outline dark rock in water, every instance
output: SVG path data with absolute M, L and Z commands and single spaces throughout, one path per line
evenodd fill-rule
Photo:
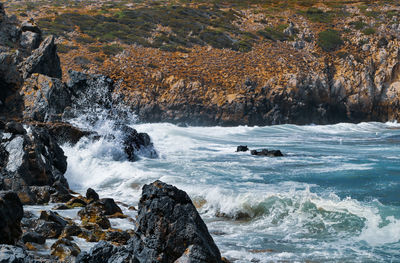
M 16 243 L 20 237 L 22 233 L 20 222 L 23 217 L 23 208 L 20 200 L 18 196 L 15 192 L 8 192 L 0 191 L 0 244 L 8 244 L 12 245 Z
M 109 260 L 115 253 L 118 249 L 114 246 L 111 244 L 104 241 L 101 241 L 95 245 L 90 251 L 89 253 L 86 252 L 79 254 L 75 261 L 78 263 L 106 263 L 110 262 L 111 263 Z M 123 261 L 118 261 L 121 262 L 125 262 Z
M 6 130 L 15 132 L 6 136 L 0 133 L 2 139 L 0 142 L 0 160 L 3 164 L 0 168 L 2 175 L 0 179 L 0 189 L 7 190 L 12 190 L 17 192 L 23 204 L 31 204 L 35 203 L 39 200 L 40 203 L 48 201 L 48 196 L 42 191 L 47 189 L 29 188 L 32 186 L 51 186 L 58 191 L 62 188 L 68 189 L 68 184 L 63 175 L 65 173 L 67 166 L 66 158 L 63 151 L 46 129 L 35 127 L 30 127 L 27 134 L 21 134 L 26 129 L 16 128 L 13 125 L 7 124 Z M 10 126 L 14 127 L 12 130 Z
M 99 200 L 99 196 L 92 188 L 88 188 L 86 192 L 86 197 L 88 200 L 92 200 L 95 201 Z
M 250 149 L 246 146 L 244 146 L 240 145 L 242 146 L 237 146 L 237 148 L 236 152 L 245 152 L 249 150 Z
M 144 186 L 139 205 L 139 211 L 137 219 L 137 228 L 133 237 L 128 241 L 127 245 L 118 248 L 108 243 L 100 242 L 88 252 L 79 255 L 76 262 L 81 263 L 108 262 L 138 262 L 142 263 L 159 262 L 165 263 L 174 262 L 201 262 L 203 263 L 222 262 L 220 252 L 209 233 L 207 228 L 187 194 L 183 191 L 159 181 L 157 181 L 149 185 Z
M 111 227 L 110 223 L 106 216 L 111 215 L 118 213 L 122 213 L 122 211 L 114 201 L 113 199 L 109 198 L 104 198 L 93 202 L 89 204 L 84 208 L 79 211 L 78 213 L 83 223 L 94 223 L 100 226 L 101 228 L 106 229 Z
M 45 237 L 37 233 L 33 232 L 25 232 L 22 237 L 22 241 L 25 243 L 29 242 L 31 243 L 44 244 L 46 240 Z
M 71 95 L 69 90 L 66 86 L 60 79 L 54 78 L 39 74 L 32 74 L 31 78 L 26 79 L 20 93 L 24 103 L 23 118 L 38 121 L 54 121 L 61 120 L 64 111 L 66 107 L 71 105 Z
M 270 150 L 270 151 L 266 149 L 262 149 L 261 151 L 253 150 L 251 151 L 251 155 L 261 156 L 274 157 L 282 157 L 283 155 L 280 150 Z
M 38 218 L 47 221 L 51 221 L 63 227 L 64 228 L 67 224 L 68 222 L 64 219 L 56 212 L 50 210 L 48 211 L 41 211 L 40 218 Z
M 58 240 L 51 246 L 52 251 L 51 252 L 52 255 L 56 256 L 60 259 L 58 260 L 64 261 L 68 258 L 74 257 L 78 256 L 81 251 L 79 247 L 73 242 L 67 239 L 63 238 Z
M 63 230 L 63 226 L 54 222 L 50 221 L 39 220 L 37 223 L 37 225 L 34 229 L 34 233 L 35 232 L 43 236 L 47 239 L 52 238 L 58 238 L 61 234 Z
M 37 49 L 33 51 L 32 55 L 25 60 L 21 68 L 23 74 L 23 78 L 26 79 L 33 73 L 37 73 L 56 78 L 62 78 L 62 72 L 60 64 L 60 60 L 57 54 L 55 40 L 54 36 L 49 36 L 43 41 Z
M 32 193 L 36 198 L 36 204 L 45 204 L 49 202 L 52 194 L 56 193 L 56 189 L 52 187 L 48 186 L 30 186 L 29 188 Z
M 91 135 L 94 132 L 86 131 L 85 131 L 70 124 L 66 123 L 51 123 L 45 126 L 48 128 L 50 134 L 56 139 L 59 144 L 62 144 L 67 143 L 73 145 L 77 143 L 82 137 Z
M 63 237 L 68 238 L 73 236 L 77 236 L 82 233 L 82 232 L 81 228 L 73 224 L 74 225 L 69 225 L 65 227 L 61 235 Z
M 66 203 L 67 206 L 71 208 L 80 207 L 85 207 L 87 205 L 86 201 L 85 201 L 80 197 L 74 197 Z
M 19 247 L 14 246 L 10 245 L 0 245 L 0 262 L 3 263 L 33 263 L 32 259 L 25 250 Z
M 124 124 L 120 125 L 116 124 L 116 128 L 122 131 L 123 135 L 123 140 L 124 150 L 127 156 L 130 161 L 134 161 L 138 160 L 138 155 L 142 155 L 151 158 L 156 158 L 158 155 L 152 143 L 149 135 L 145 133 L 139 133 L 134 129 Z

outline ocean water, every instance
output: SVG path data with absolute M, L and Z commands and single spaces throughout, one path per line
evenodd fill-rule
M 133 163 L 126 160 L 118 139 L 111 141 L 103 139 L 94 142 L 84 138 L 75 146 L 64 145 L 63 148 L 68 158 L 68 168 L 66 175 L 72 189 L 84 193 L 88 187 L 93 187 L 102 196 L 108 196 L 131 205 L 137 205 L 143 185 L 158 179 L 174 185 L 188 193 L 198 208 L 223 256 L 237 263 L 244 262 L 400 262 L 400 125 L 395 123 L 340 124 L 323 126 L 312 125 L 306 126 L 284 125 L 261 127 L 180 127 L 170 124 L 131 124 L 133 128 L 150 135 L 160 158 L 152 159 L 144 157 Z M 280 149 L 286 156 L 278 158 L 251 156 L 249 152 L 235 153 L 237 145 L 246 145 L 251 149 Z M 118 135 L 112 128 L 112 121 L 99 121 L 93 127 L 80 120 L 74 120 L 75 125 L 93 129 L 103 135 L 114 134 L 117 139 Z

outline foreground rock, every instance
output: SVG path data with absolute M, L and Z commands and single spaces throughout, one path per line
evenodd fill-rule
M 10 245 L 0 245 L 0 262 L 3 263 L 32 263 L 33 261 L 32 259 L 25 250 L 19 247 L 14 246 Z
M 0 191 L 0 244 L 7 244 L 14 245 L 18 241 L 20 237 L 22 232 L 20 223 L 23 216 L 23 208 L 21 202 L 16 193 L 12 192 L 8 192 Z
M 127 245 L 118 248 L 108 243 L 99 243 L 88 253 L 83 253 L 78 256 L 77 262 L 87 263 L 116 262 L 193 262 L 222 262 L 220 252 L 209 233 L 207 228 L 187 194 L 173 186 L 164 183 L 156 180 L 154 183 L 144 186 L 139 205 L 139 211 L 137 219 L 137 228 L 133 237 L 128 241 Z

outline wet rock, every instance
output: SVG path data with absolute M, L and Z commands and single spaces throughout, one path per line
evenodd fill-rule
M 221 256 L 218 248 L 209 233 L 207 228 L 187 194 L 173 186 L 164 183 L 160 181 L 155 181 L 154 183 L 144 186 L 141 198 L 139 204 L 139 212 L 137 218 L 138 227 L 134 236 L 128 243 L 128 246 L 136 252 L 137 256 L 140 261 L 145 261 L 149 259 L 158 260 L 161 262 L 175 262 L 186 258 L 184 262 L 221 262 Z
M 69 90 L 61 80 L 56 78 L 52 78 L 44 75 L 35 73 L 28 79 L 26 79 L 20 93 L 24 103 L 23 118 L 38 121 L 50 121 L 61 120 L 62 114 L 65 108 L 71 104 L 71 95 Z
M 117 248 L 111 244 L 104 241 L 101 241 L 95 245 L 90 251 L 89 253 L 85 252 L 80 254 L 79 255 L 76 259 L 76 263 L 106 263 L 110 262 L 109 260 L 113 255 L 116 252 Z M 125 261 L 121 261 L 119 262 L 123 262 Z
M 77 197 L 74 197 L 66 203 L 67 206 L 71 208 L 80 207 L 84 207 L 88 204 L 81 198 Z
M 255 150 L 253 150 L 251 151 L 251 155 L 261 156 L 274 157 L 282 157 L 283 155 L 280 150 L 271 150 L 263 149 L 259 151 Z
M 49 132 L 57 141 L 60 145 L 67 143 L 71 145 L 73 145 L 77 143 L 81 138 L 93 134 L 93 132 L 83 130 L 72 125 L 67 123 L 56 123 L 52 122 L 54 123 L 49 123 L 44 126 L 49 130 Z
M 89 204 L 84 208 L 79 211 L 78 213 L 83 223 L 93 223 L 99 225 L 102 229 L 107 229 L 111 227 L 111 224 L 106 216 L 111 215 L 118 213 L 122 213 L 122 211 L 112 198 L 104 198 L 93 202 Z
M 236 152 L 245 152 L 249 150 L 250 149 L 246 146 L 237 146 L 237 148 Z
M 2 175 L 0 179 L 0 189 L 7 190 L 12 190 L 17 192 L 23 204 L 33 204 L 37 202 L 41 203 L 48 202 L 48 195 L 43 191 L 48 190 L 52 194 L 51 188 L 40 188 L 43 186 L 51 186 L 58 192 L 61 188 L 68 189 L 68 184 L 63 175 L 67 168 L 66 158 L 63 151 L 46 129 L 29 126 L 28 133 L 18 124 L 7 123 L 5 130 L 13 132 L 10 136 L 0 142 L 0 156 L 3 156 L 0 161 L 5 162 L 0 168 Z M 38 186 L 39 188 L 31 188 L 33 186 Z
M 3 263 L 33 263 L 32 259 L 25 250 L 19 247 L 14 246 L 10 245 L 0 245 L 0 262 Z
M 43 41 L 37 49 L 33 51 L 32 55 L 25 60 L 21 66 L 21 70 L 23 73 L 23 78 L 27 79 L 31 74 L 36 73 L 42 74 L 50 77 L 57 78 L 62 78 L 62 72 L 60 64 L 60 60 L 57 54 L 55 40 L 54 36 L 49 36 Z
M 50 210 L 48 211 L 41 211 L 40 218 L 38 218 L 47 221 L 51 221 L 59 225 L 63 228 L 67 225 L 68 222 L 63 218 L 56 212 Z
M 61 235 L 61 237 L 69 238 L 73 236 L 77 236 L 81 234 L 82 232 L 81 228 L 74 224 L 73 225 L 69 225 L 65 227 Z
M 99 196 L 96 192 L 96 191 L 91 188 L 88 188 L 86 192 L 86 197 L 88 200 L 95 201 L 99 200 Z
M 49 202 L 50 200 L 51 194 L 53 194 L 57 191 L 52 187 L 48 186 L 32 186 L 28 188 L 30 189 L 30 190 L 36 198 L 36 204 L 45 204 Z
M 5 128 L 5 132 L 13 134 L 23 135 L 26 134 L 26 131 L 21 123 L 12 121 L 7 123 L 6 122 Z
M 149 158 L 156 158 L 158 155 L 152 143 L 149 135 L 145 133 L 139 133 L 134 129 L 124 124 L 120 125 L 116 124 L 116 128 L 122 131 L 123 135 L 123 140 L 124 150 L 127 156 L 129 161 L 134 161 L 138 160 L 139 155 L 145 156 Z
M 54 222 L 50 221 L 39 220 L 36 227 L 34 228 L 34 232 L 35 232 L 43 236 L 47 239 L 58 238 L 61 234 L 63 230 L 63 226 Z
M 55 206 L 51 209 L 56 210 L 66 210 L 71 209 L 71 208 L 64 204 L 59 204 Z
M 23 208 L 20 200 L 18 196 L 15 192 L 10 192 L 0 191 L 0 244 L 7 244 L 14 245 L 20 237 L 22 233 L 20 222 L 23 217 Z
M 44 244 L 46 240 L 45 237 L 37 233 L 33 232 L 27 232 L 22 235 L 22 241 L 25 243 L 29 242 L 31 243 Z
M 51 254 L 58 257 L 60 261 L 66 261 L 66 259 L 71 259 L 69 258 L 74 257 L 78 256 L 81 251 L 79 247 L 73 242 L 67 239 L 63 238 L 58 240 L 51 246 Z
M 137 227 L 136 231 L 126 245 L 118 248 L 108 243 L 101 242 L 91 249 L 89 253 L 83 253 L 77 257 L 77 263 L 112 262 L 205 262 L 222 262 L 220 253 L 208 231 L 206 226 L 186 193 L 170 185 L 157 181 L 149 185 L 144 186 L 139 205 L 139 211 L 137 219 Z

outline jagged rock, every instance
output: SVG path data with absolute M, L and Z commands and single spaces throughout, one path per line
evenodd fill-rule
M 41 35 L 42 33 L 40 29 L 35 22 L 31 19 L 32 20 L 29 20 L 22 22 L 21 27 L 22 32 L 33 32 L 38 34 Z
M 30 52 L 39 47 L 41 40 L 41 35 L 37 33 L 28 31 L 27 32 L 23 32 L 21 35 L 20 42 L 20 46 L 28 52 L 30 53 Z
M 39 121 L 50 121 L 61 120 L 62 114 L 65 108 L 71 104 L 71 94 L 63 82 L 59 79 L 35 73 L 29 79 L 25 80 L 24 84 L 20 92 L 21 97 L 23 98 L 24 105 L 23 118 Z
M 22 233 L 20 222 L 23 217 L 23 208 L 20 200 L 15 192 L 10 192 L 0 191 L 0 244 L 8 244 L 12 245 L 16 243 Z
M 126 125 L 122 124 L 123 125 L 116 124 L 116 128 L 122 131 L 123 135 L 123 140 L 124 150 L 127 156 L 129 161 L 134 161 L 138 160 L 138 155 L 145 156 L 151 158 L 156 158 L 158 155 L 151 141 L 150 136 L 146 133 L 139 133 L 134 129 Z
M 99 200 L 99 196 L 96 192 L 96 191 L 91 188 L 88 188 L 86 192 L 86 197 L 88 200 L 95 201 Z
M 128 232 L 124 231 L 110 231 L 105 233 L 105 240 L 108 241 L 122 245 L 126 244 L 126 243 L 130 238 L 131 237 Z
M 19 247 L 14 246 L 10 245 L 0 245 L 0 262 L 3 263 L 31 263 L 35 262 L 32 259 L 25 250 Z
M 91 249 L 89 253 L 86 252 L 79 254 L 75 261 L 78 263 L 108 263 L 110 258 L 112 257 L 115 252 L 116 252 L 117 248 L 111 244 L 104 241 L 100 241 Z M 119 261 L 122 262 L 124 261 Z
M 282 157 L 283 155 L 280 150 L 272 150 L 262 149 L 261 151 L 253 150 L 251 151 L 251 155 L 263 156 L 272 157 Z
M 9 121 L 5 126 L 4 130 L 5 132 L 15 134 L 22 135 L 26 134 L 26 131 L 21 123 L 15 122 L 13 121 Z
M 33 232 L 27 232 L 22 235 L 22 241 L 25 243 L 29 242 L 31 243 L 44 244 L 46 240 L 45 237 L 37 233 Z
M 63 230 L 63 226 L 57 223 L 50 221 L 38 220 L 37 225 L 34 229 L 34 233 L 35 232 L 45 237 L 46 239 L 57 238 L 60 236 Z
M 55 188 L 48 186 L 30 186 L 29 188 L 31 193 L 36 197 L 36 204 L 45 204 L 49 202 L 52 194 L 56 193 L 57 192 Z
M 237 146 L 237 148 L 236 152 L 245 152 L 249 150 L 250 149 L 246 146 Z
M 63 227 L 64 228 L 67 224 L 68 222 L 64 219 L 56 212 L 50 210 L 48 211 L 41 211 L 40 217 L 39 219 L 47 221 L 50 221 L 55 223 Z
M 220 253 L 208 231 L 207 228 L 187 194 L 183 191 L 159 181 L 155 181 L 154 183 L 144 186 L 139 205 L 139 211 L 137 219 L 137 228 L 132 238 L 128 241 L 127 245 L 118 248 L 108 243 L 101 242 L 91 249 L 89 253 L 83 253 L 77 257 L 77 263 L 112 262 L 138 262 L 142 263 L 159 262 L 204 262 L 202 263 L 222 262 Z
M 67 239 L 63 238 L 58 240 L 51 246 L 52 252 L 51 250 L 51 254 L 58 257 L 60 261 L 65 261 L 67 258 L 74 257 L 78 256 L 81 251 L 79 247 L 73 242 Z
M 60 64 L 60 60 L 57 54 L 55 40 L 54 36 L 49 36 L 40 44 L 39 48 L 35 49 L 32 53 L 32 55 L 27 58 L 21 65 L 21 69 L 23 73 L 23 78 L 26 79 L 33 73 L 37 73 L 56 78 L 62 78 L 62 72 Z
M 8 137 L 3 139 L 0 143 L 0 156 L 3 156 L 4 165 L 0 167 L 0 170 L 3 175 L 0 179 L 0 188 L 6 190 L 12 190 L 17 192 L 21 200 L 25 204 L 29 203 L 32 204 L 38 202 L 47 202 L 47 196 L 41 191 L 45 189 L 31 188 L 29 186 L 52 186 L 57 191 L 64 189 L 68 189 L 68 184 L 63 175 L 67 168 L 66 158 L 63 151 L 45 129 L 36 127 L 30 127 L 27 131 L 20 126 L 12 124 L 6 124 L 6 131 L 12 131 Z M 49 197 L 59 194 L 56 192 Z
M 102 75 L 91 74 L 87 74 L 75 71 L 68 71 L 69 79 L 67 85 L 73 96 L 73 101 L 72 106 L 69 113 L 68 112 L 65 114 L 74 116 L 77 111 L 80 114 L 90 111 L 95 110 L 96 106 L 100 106 L 107 109 L 111 107 L 112 100 L 111 99 L 111 94 L 114 89 L 114 84 L 113 80 L 106 76 Z

